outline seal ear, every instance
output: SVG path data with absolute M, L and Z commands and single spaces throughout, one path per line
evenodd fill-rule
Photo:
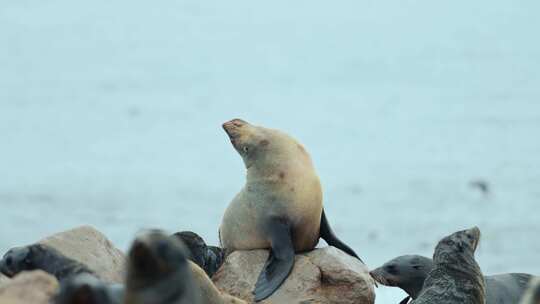
M 254 293 L 256 302 L 260 301 L 265 299 L 274 293 L 286 279 L 293 268 L 295 255 L 291 237 L 291 231 L 290 224 L 285 220 L 273 217 L 266 224 L 266 230 L 270 238 L 271 249 L 270 254 L 260 274 L 256 283 Z

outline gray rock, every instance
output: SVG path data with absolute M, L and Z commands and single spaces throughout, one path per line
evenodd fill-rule
M 295 304 L 322 303 L 349 304 L 349 303 L 362 304 L 375 303 L 374 280 L 370 277 L 367 267 L 358 260 L 333 247 L 320 248 L 310 252 L 296 255 L 294 268 L 289 276 L 280 288 L 270 297 L 258 303 L 269 304 L 280 304 L 284 303 Z M 254 250 L 252 251 L 236 251 L 229 255 L 222 266 L 212 278 L 218 288 L 227 293 L 253 303 L 253 290 L 259 274 L 268 257 L 268 250 Z
M 66 256 L 82 263 L 95 273 L 95 275 L 106 282 L 113 283 L 122 283 L 124 278 L 124 273 L 125 255 L 110 242 L 101 232 L 90 226 L 81 226 L 76 228 L 55 234 L 44 239 L 38 242 L 53 247 Z
M 12 279 L 0 286 L 0 303 L 5 304 L 48 304 L 58 288 L 58 282 L 54 277 L 40 270 L 33 271 L 20 273 Z

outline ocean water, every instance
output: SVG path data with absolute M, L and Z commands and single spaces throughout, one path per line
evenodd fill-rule
M 1 1 L 0 7 L 0 251 L 38 240 L 50 234 L 87 223 L 104 232 L 120 248 L 126 250 L 134 234 L 141 228 L 158 227 L 171 231 L 194 230 L 215 245 L 221 216 L 229 201 L 243 187 L 245 172 L 240 158 L 232 148 L 220 124 L 237 116 L 256 124 L 284 130 L 302 142 L 311 154 L 323 184 L 326 213 L 338 234 L 373 268 L 401 254 L 431 255 L 438 239 L 456 230 L 478 225 L 484 234 L 476 257 L 485 274 L 505 272 L 540 273 L 540 55 L 538 1 L 356 1 L 319 2 L 309 1 L 210 1 L 188 0 L 167 2 L 35 0 Z M 377 303 L 397 303 L 405 294 L 392 288 L 378 287 Z M 489 184 L 488 195 L 471 186 L 475 180 Z

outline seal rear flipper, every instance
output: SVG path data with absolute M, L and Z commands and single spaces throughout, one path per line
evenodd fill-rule
M 358 255 L 347 245 L 340 240 L 335 234 L 330 226 L 328 221 L 325 215 L 324 209 L 323 209 L 321 218 L 320 231 L 320 237 L 324 239 L 327 243 L 329 245 L 337 248 L 352 256 L 357 258 L 363 263 L 362 259 L 358 257 Z
M 295 255 L 291 237 L 290 224 L 282 219 L 275 218 L 270 220 L 267 224 L 265 233 L 268 233 L 271 244 L 271 249 L 270 254 L 260 274 L 256 283 L 254 292 L 255 296 L 255 301 L 260 301 L 265 299 L 274 293 L 286 279 L 293 268 Z

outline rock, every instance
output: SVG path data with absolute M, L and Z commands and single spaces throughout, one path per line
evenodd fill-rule
M 370 304 L 375 302 L 374 282 L 366 266 L 356 259 L 333 247 L 320 248 L 307 253 L 296 255 L 294 268 L 289 276 L 280 288 L 270 297 L 258 303 L 269 304 L 287 303 L 294 304 L 324 303 L 347 304 L 351 303 L 360 304 Z M 252 251 L 236 251 L 229 255 L 223 265 L 213 277 L 213 281 L 219 289 L 227 293 L 253 303 L 253 297 L 252 293 L 259 274 L 268 256 L 268 250 L 254 250 Z
M 90 226 L 83 226 L 55 234 L 38 242 L 50 246 L 56 249 L 66 256 L 84 264 L 100 278 L 106 282 L 113 283 L 122 283 L 124 278 L 124 273 L 125 255 L 118 249 L 100 232 Z
M 0 274 L 0 287 L 3 286 L 3 285 L 8 283 L 11 279 L 7 277 L 1 273 Z
M 6 283 L 0 286 L 0 303 L 5 304 L 48 304 L 50 300 L 58 288 L 58 282 L 54 277 L 40 270 L 34 270 L 36 271 L 22 272 Z

